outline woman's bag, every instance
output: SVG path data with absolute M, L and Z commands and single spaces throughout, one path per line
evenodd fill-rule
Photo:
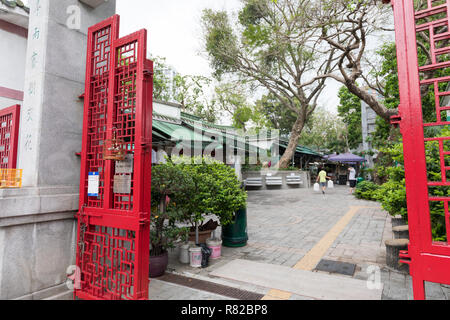
M 319 192 L 320 191 L 320 187 L 319 183 L 315 183 L 314 186 L 314 190 L 315 192 Z
M 328 188 L 330 189 L 334 188 L 334 184 L 332 180 L 329 180 L 328 183 Z

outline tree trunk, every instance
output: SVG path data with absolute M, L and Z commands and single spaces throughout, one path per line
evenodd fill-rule
M 367 91 L 357 86 L 351 82 L 346 82 L 346 86 L 352 94 L 356 95 L 356 96 L 369 105 L 369 106 L 375 113 L 386 121 L 390 123 L 390 117 L 398 114 L 398 109 L 388 109 L 372 95 Z
M 305 124 L 305 119 L 303 116 L 299 115 L 295 123 L 291 132 L 291 135 L 289 143 L 287 148 L 284 154 L 280 159 L 278 167 L 283 169 L 288 168 L 290 164 L 295 153 L 296 148 L 297 148 L 300 136 Z

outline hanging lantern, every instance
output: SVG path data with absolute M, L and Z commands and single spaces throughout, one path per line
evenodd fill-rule
M 126 145 L 124 141 L 122 140 L 117 138 L 116 129 L 117 128 L 113 128 L 113 134 L 112 139 L 105 140 L 104 145 L 103 159 L 105 160 L 122 161 L 125 159 L 126 153 Z

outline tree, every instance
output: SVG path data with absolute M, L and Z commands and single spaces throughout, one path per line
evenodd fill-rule
M 171 90 L 173 87 L 171 80 L 164 71 L 170 69 L 166 62 L 166 58 L 157 56 L 158 57 L 151 57 L 154 63 L 153 91 L 153 98 L 157 100 L 166 101 L 166 102 L 171 101 L 174 93 Z
M 239 12 L 237 21 L 231 21 L 229 15 L 223 11 L 204 10 L 202 20 L 204 35 L 205 48 L 208 53 L 217 78 L 221 78 L 225 74 L 232 75 L 241 79 L 255 83 L 269 92 L 276 99 L 281 109 L 291 111 L 295 116 L 295 120 L 290 131 L 290 142 L 278 165 L 284 169 L 289 165 L 298 143 L 299 138 L 307 120 L 313 113 L 317 105 L 317 100 L 325 85 L 325 78 L 311 80 L 316 74 L 326 74 L 332 71 L 333 50 L 327 53 L 327 57 L 323 59 L 319 46 L 319 35 L 316 29 L 310 28 L 307 13 L 312 7 L 313 0 L 302 0 L 298 1 L 286 0 L 243 0 L 244 6 Z
M 279 130 L 280 134 L 285 136 L 289 135 L 297 119 L 297 114 L 293 110 L 283 107 L 275 96 L 269 93 L 269 94 L 262 97 L 256 102 L 255 109 L 263 115 L 268 121 L 267 127 L 273 128 Z
M 361 100 L 350 92 L 346 86 L 340 88 L 338 95 L 340 99 L 340 104 L 338 107 L 338 114 L 342 119 L 346 127 L 345 130 L 347 134 L 348 148 L 351 149 L 356 149 L 363 142 L 362 137 L 361 104 Z
M 299 141 L 299 144 L 309 147 L 318 151 L 330 154 L 335 152 L 340 153 L 348 151 L 348 142 L 346 126 L 340 117 L 322 108 L 318 108 L 308 121 Z
M 166 72 L 171 69 L 166 62 L 166 58 L 157 56 L 151 58 L 154 62 L 154 99 L 166 102 L 175 102 L 181 105 L 182 111 L 189 112 L 210 122 L 216 122 L 216 110 L 215 105 L 216 101 L 207 92 L 210 87 L 212 80 L 206 77 L 189 75 L 183 75 L 175 73 L 174 77 L 169 77 Z
M 256 110 L 254 110 L 248 102 L 247 97 L 242 86 L 238 86 L 232 83 L 224 83 L 219 85 L 215 89 L 215 97 L 218 109 L 223 111 L 229 114 L 232 118 L 233 122 L 233 126 L 236 128 L 241 129 L 245 132 L 250 121 L 258 122 L 260 120 L 256 114 Z
M 322 42 L 328 46 L 328 50 L 335 52 L 337 59 L 333 61 L 335 67 L 333 72 L 317 77 L 319 78 L 326 77 L 331 78 L 345 85 L 351 93 L 367 103 L 378 115 L 388 121 L 397 113 L 397 109 L 389 109 L 376 99 L 366 87 L 378 91 L 382 88 L 381 82 L 374 82 L 370 81 L 368 72 L 372 70 L 365 64 L 370 53 L 367 49 L 369 37 L 385 30 L 385 26 L 389 26 L 388 13 L 389 7 L 376 0 L 320 0 L 315 2 L 315 9 L 309 19 L 313 22 L 311 27 L 320 29 Z M 365 85 L 358 85 L 358 81 L 362 81 Z
M 393 81 L 397 71 L 395 47 L 385 47 L 381 55 L 390 55 L 392 59 L 384 60 L 384 66 L 378 62 L 372 51 L 368 49 L 368 44 L 372 37 L 387 32 L 393 32 L 392 23 L 392 8 L 376 0 L 317 0 L 315 4 L 315 10 L 311 10 L 312 15 L 307 18 L 312 22 L 310 27 L 321 29 L 323 43 L 328 46 L 328 50 L 334 52 L 335 56 L 333 72 L 321 75 L 315 79 L 331 78 L 345 85 L 350 92 L 368 104 L 380 117 L 389 122 L 391 116 L 396 115 L 398 111 L 395 94 L 398 98 L 398 91 L 391 91 L 396 85 Z M 431 63 L 429 39 L 424 31 L 417 33 L 419 65 L 426 65 Z M 422 79 L 436 78 L 442 71 L 431 70 L 422 73 Z M 427 7 L 427 0 L 415 0 L 416 11 Z M 421 86 L 422 99 L 430 94 L 430 87 Z M 447 31 L 447 26 L 436 28 L 435 34 Z M 443 41 L 436 46 L 443 48 L 448 46 L 448 41 Z M 385 100 L 380 100 L 371 92 L 375 92 L 383 96 Z M 441 13 L 443 18 L 447 14 Z
M 183 75 L 176 75 L 174 79 L 174 85 L 173 100 L 181 104 L 182 108 L 182 111 L 189 112 L 210 122 L 216 122 L 216 101 L 212 95 L 208 95 L 207 91 L 210 87 L 212 80 L 203 76 Z

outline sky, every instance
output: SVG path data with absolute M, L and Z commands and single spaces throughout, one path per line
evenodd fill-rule
M 240 0 L 123 0 L 117 0 L 117 12 L 121 17 L 121 36 L 134 32 L 142 28 L 146 28 L 148 32 L 148 52 L 154 56 L 165 57 L 168 64 L 172 66 L 176 71 L 184 75 L 197 75 L 210 76 L 212 72 L 207 57 L 202 48 L 200 17 L 203 9 L 208 8 L 219 10 L 226 10 L 230 12 L 237 12 L 241 6 Z M 339 101 L 337 94 L 339 89 L 342 85 L 333 80 L 327 80 L 327 86 L 319 99 L 319 105 L 336 114 Z M 378 40 L 368 45 L 376 47 Z
M 208 61 L 205 56 L 201 56 L 202 47 L 201 38 L 201 29 L 200 20 L 203 8 L 211 8 L 217 10 L 238 10 L 240 6 L 240 0 L 121 0 L 117 0 L 117 12 L 121 17 L 121 36 L 128 34 L 142 28 L 146 28 L 148 32 L 148 51 L 154 56 L 159 56 L 166 57 L 168 64 L 172 65 L 179 73 L 193 75 L 210 75 L 211 71 Z
M 148 30 L 148 51 L 151 55 L 165 57 L 168 64 L 181 74 L 186 75 L 197 75 L 210 76 L 212 72 L 207 56 L 203 49 L 201 38 L 201 29 L 200 20 L 203 9 L 210 8 L 216 10 L 225 10 L 229 12 L 237 12 L 241 6 L 241 0 L 121 0 L 116 0 L 117 5 L 116 10 L 121 17 L 121 28 L 120 35 L 123 36 L 143 28 Z M 339 89 L 342 85 L 333 80 L 327 80 L 327 86 L 319 99 L 319 105 L 336 114 L 339 101 L 337 94 Z M 370 41 L 369 47 L 376 48 L 381 41 Z M 28 4 L 28 0 L 23 1 Z

